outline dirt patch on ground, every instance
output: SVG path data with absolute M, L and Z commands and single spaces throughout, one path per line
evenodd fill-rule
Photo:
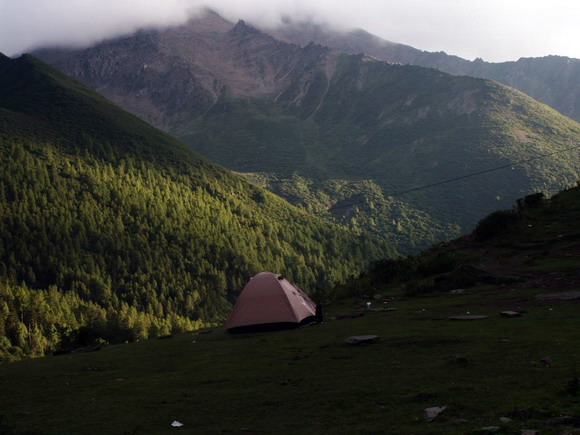
M 520 129 L 512 129 L 511 132 L 516 138 L 517 140 L 521 142 L 526 143 L 532 142 L 532 139 L 529 138 L 526 132 Z
M 469 90 L 464 92 L 457 97 L 452 100 L 447 106 L 450 109 L 454 111 L 458 114 L 470 114 L 477 110 L 477 104 L 475 96 L 479 92 L 478 88 L 473 90 Z

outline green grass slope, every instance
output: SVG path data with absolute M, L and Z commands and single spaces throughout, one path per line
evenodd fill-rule
M 197 155 L 180 142 L 127 113 L 84 86 L 28 55 L 17 59 L 0 58 L 0 314 L 0 346 L 2 358 L 11 359 L 26 355 L 38 355 L 62 346 L 137 339 L 191 329 L 222 320 L 248 277 L 266 269 L 284 273 L 307 290 L 315 285 L 328 286 L 358 271 L 369 261 L 392 252 L 384 245 L 363 234 L 323 222 Z
M 410 434 L 522 433 L 526 429 L 548 434 L 573 433 L 580 427 L 578 300 L 549 300 L 544 296 L 574 291 L 580 294 L 580 280 L 577 267 L 580 254 L 580 188 L 565 191 L 548 201 L 527 200 L 532 205 L 509 227 L 494 224 L 488 233 L 490 217 L 483 220 L 471 240 L 464 238 L 423 254 L 420 262 L 425 270 L 445 269 L 432 259 L 442 253 L 452 253 L 468 260 L 478 255 L 480 264 L 494 264 L 496 278 L 508 271 L 522 279 L 516 282 L 477 283 L 460 293 L 439 289 L 439 293 L 410 297 L 401 286 L 378 282 L 364 291 L 381 291 L 381 297 L 357 296 L 325 307 L 325 323 L 299 330 L 231 336 L 218 327 L 207 333 L 185 333 L 168 340 L 151 340 L 105 348 L 98 352 L 45 358 L 0 365 L 0 403 L 4 416 L 0 426 L 5 433 L 172 433 L 178 430 L 193 433 L 377 433 Z M 348 346 L 343 341 L 351 335 L 377 334 L 381 340 L 369 345 Z M 426 421 L 424 409 L 435 406 L 447 408 L 430 423 Z M 489 317 L 479 320 L 456 322 L 448 317 L 470 313 Z M 506 318 L 499 314 L 507 309 L 522 312 L 521 318 Z M 334 320 L 347 313 L 363 315 L 356 318 Z M 185 425 L 178 429 L 171 426 L 174 420 Z M 363 308 L 370 299 L 372 310 Z

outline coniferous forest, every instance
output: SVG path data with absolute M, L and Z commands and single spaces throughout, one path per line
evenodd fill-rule
M 207 326 L 224 320 L 235 297 L 250 276 L 266 269 L 284 274 L 308 291 L 329 286 L 359 272 L 368 262 L 394 253 L 390 248 L 361 232 L 355 233 L 339 225 L 331 225 L 296 208 L 193 153 L 177 141 L 141 121 L 79 84 L 28 55 L 15 60 L 0 58 L 0 359 L 9 360 L 62 348 L 139 339 Z

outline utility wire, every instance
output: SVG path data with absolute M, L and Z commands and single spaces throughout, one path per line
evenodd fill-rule
M 562 153 L 578 149 L 580 149 L 580 145 L 572 147 L 546 154 L 544 154 L 528 159 L 480 171 L 452 178 L 440 181 L 405 190 L 395 192 L 385 195 L 388 196 L 399 196 L 410 193 L 423 190 L 437 186 L 454 182 L 480 175 L 524 164 L 543 159 L 543 158 Z M 360 201 L 329 208 L 328 211 L 331 211 L 352 206 L 365 204 L 367 201 Z
M 399 196 L 427 189 L 441 185 L 456 182 L 465 179 L 517 166 L 543 159 L 547 157 L 575 150 L 580 149 L 580 144 L 575 146 L 545 154 L 542 154 L 532 158 L 515 162 L 468 174 L 408 189 L 394 192 L 385 196 Z M 252 223 L 245 228 L 256 228 L 271 223 L 291 221 L 301 217 L 323 217 L 323 214 L 309 213 L 303 211 L 300 216 L 295 215 L 291 217 L 282 218 L 260 223 Z M 353 206 L 367 204 L 366 200 L 331 207 L 327 210 L 328 212 Z M 216 231 L 215 234 L 222 234 L 238 230 L 228 230 Z M 215 233 L 205 233 L 206 236 Z

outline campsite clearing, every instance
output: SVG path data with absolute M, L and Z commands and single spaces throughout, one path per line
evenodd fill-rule
M 546 289 L 522 288 L 510 290 L 482 286 L 463 293 L 397 300 L 390 303 L 397 311 L 367 311 L 364 316 L 285 331 L 232 335 L 217 327 L 211 334 L 184 333 L 167 340 L 152 340 L 106 347 L 100 351 L 21 361 L 0 366 L 0 433 L 173 433 L 178 430 L 191 433 L 461 433 L 480 432 L 483 427 L 498 426 L 505 434 L 537 429 L 545 433 L 560 433 L 574 428 L 580 414 L 580 398 L 571 388 L 580 376 L 578 334 L 580 326 L 579 301 L 544 301 L 533 298 Z M 325 308 L 325 318 L 352 310 L 366 301 L 350 300 Z M 371 345 L 347 346 L 343 341 L 352 335 L 379 335 L 381 340 Z M 490 316 L 483 321 L 455 322 L 447 318 L 470 311 Z M 425 420 L 425 408 L 446 407 L 432 422 Z M 526 310 L 525 317 L 505 318 L 499 312 L 510 310 Z M 170 425 L 175 421 L 184 424 L 179 430 Z M 553 363 L 548 366 L 541 361 L 548 356 Z

